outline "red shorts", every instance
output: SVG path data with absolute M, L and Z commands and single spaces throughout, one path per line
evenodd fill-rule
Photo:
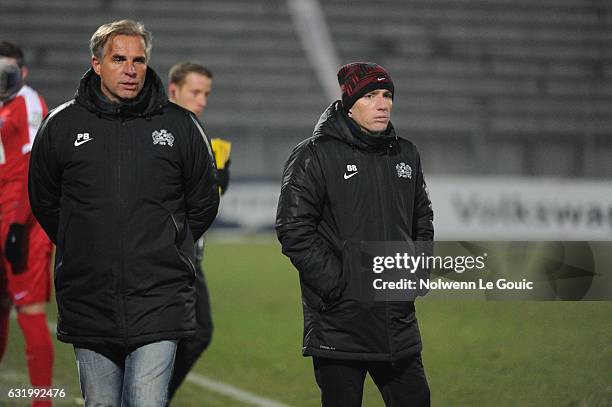
M 2 248 L 0 272 L 6 276 L 0 276 L 0 286 L 6 284 L 9 297 L 12 303 L 17 306 L 49 301 L 51 292 L 51 266 L 52 244 L 40 225 L 36 222 L 27 225 L 26 261 L 21 265 L 25 269 L 20 273 L 14 274 L 12 265 L 4 258 L 3 249 L 8 231 L 9 225 L 0 221 L 0 244 Z

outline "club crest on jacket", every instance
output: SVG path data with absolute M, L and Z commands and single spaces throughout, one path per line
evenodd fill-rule
M 164 129 L 159 129 L 161 130 L 157 130 L 152 133 L 153 143 L 155 145 L 159 144 L 160 145 L 167 145 L 172 147 L 174 143 L 174 137 L 171 133 Z
M 406 178 L 411 179 L 412 177 L 412 168 L 408 165 L 403 162 L 398 163 L 396 166 L 397 173 L 399 178 Z

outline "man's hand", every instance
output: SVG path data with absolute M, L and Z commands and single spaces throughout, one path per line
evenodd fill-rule
M 11 264 L 13 267 L 13 273 L 18 274 L 24 270 L 24 268 L 19 266 L 23 259 L 25 252 L 24 248 L 25 238 L 25 225 L 16 223 L 14 223 L 9 226 L 9 230 L 7 236 L 4 247 L 4 254 L 6 258 Z

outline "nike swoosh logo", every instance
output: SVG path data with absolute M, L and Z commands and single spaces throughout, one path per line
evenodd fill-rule
M 345 180 L 350 178 L 357 174 L 359 172 L 353 172 L 355 173 L 348 174 L 344 173 L 344 178 Z
M 381 81 L 387 79 L 383 77 L 384 78 L 377 78 L 377 81 Z
M 86 143 L 87 142 L 94 140 L 92 139 L 94 138 L 91 138 L 83 140 L 79 141 L 77 139 L 74 143 L 74 146 L 79 146 Z

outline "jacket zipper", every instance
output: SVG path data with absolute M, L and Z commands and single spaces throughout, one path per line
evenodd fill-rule
M 389 346 L 390 354 L 391 359 L 393 360 L 394 351 L 391 338 L 390 331 L 389 306 L 388 301 L 385 301 L 385 308 L 386 326 L 387 338 Z M 389 172 L 390 164 L 389 147 L 387 147 L 385 154 L 385 158 L 387 165 L 383 172 L 383 176 L 386 188 L 392 195 L 392 187 L 389 182 Z M 384 204 L 381 197 L 381 210 L 383 214 L 383 231 L 384 241 L 388 241 L 388 240 L 385 216 L 385 209 Z
M 385 226 L 386 218 L 385 208 L 383 196 L 380 185 L 384 182 L 386 187 L 388 184 L 388 168 L 385 170 L 380 170 L 379 166 L 374 163 L 374 167 L 376 171 L 377 177 L 380 177 L 380 182 L 374 182 L 377 186 L 381 213 L 383 233 L 383 241 L 387 241 L 387 231 Z M 388 302 L 389 301 L 385 300 L 385 329 L 389 351 L 391 359 L 393 355 L 393 349 L 390 336 L 389 323 L 389 309 Z M 388 150 L 387 150 L 385 155 L 385 159 L 388 165 L 390 163 L 389 159 Z M 375 154 L 373 158 L 376 161 L 378 158 Z
M 119 219 L 121 230 L 120 246 L 119 283 L 119 290 L 121 309 L 120 315 L 122 325 L 121 329 L 123 334 L 123 339 L 126 347 L 128 344 L 127 321 L 126 311 L 127 309 L 125 298 L 125 261 L 124 257 L 125 249 L 125 229 L 123 219 L 123 208 L 121 170 L 123 155 L 122 145 L 125 139 L 123 132 L 125 125 L 125 121 L 121 118 L 119 119 L 118 144 L 118 176 L 117 180 L 118 184 Z

